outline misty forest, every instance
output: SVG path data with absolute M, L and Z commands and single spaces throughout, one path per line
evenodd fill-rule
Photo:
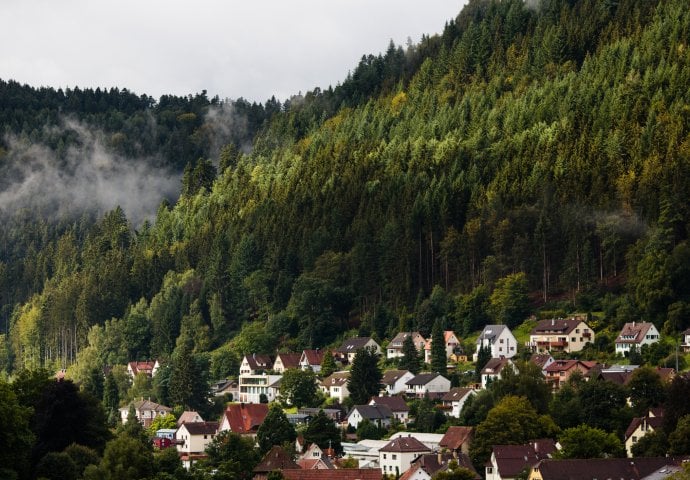
M 587 313 L 599 336 L 590 358 L 615 358 L 613 342 L 624 322 L 652 321 L 663 335 L 675 338 L 690 325 L 690 13 L 685 0 L 500 0 L 471 0 L 442 32 L 402 46 L 391 43 L 380 55 L 365 54 L 338 85 L 263 103 L 208 97 L 206 92 L 155 99 L 119 86 L 108 89 L 35 87 L 0 79 L 0 368 L 6 378 L 27 378 L 27 371 L 64 369 L 77 384 L 90 389 L 102 368 L 135 360 L 184 358 L 206 382 L 236 374 L 243 354 L 331 347 L 356 333 L 384 340 L 406 329 L 429 335 L 436 320 L 466 339 L 492 322 L 517 327 L 530 317 L 547 318 Z M 158 384 L 137 393 L 153 395 L 161 402 L 195 407 L 193 393 L 172 389 L 169 370 Z

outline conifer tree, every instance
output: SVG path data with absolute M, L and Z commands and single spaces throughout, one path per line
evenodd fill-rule
M 357 404 L 366 404 L 371 397 L 380 394 L 382 374 L 378 366 L 378 358 L 376 353 L 373 349 L 365 348 L 361 348 L 357 352 L 354 358 L 348 381 L 348 389 L 350 393 L 350 398 Z
M 402 348 L 402 356 L 399 361 L 399 367 L 404 370 L 408 370 L 416 375 L 421 369 L 421 361 L 420 354 L 413 342 L 412 335 L 407 335 L 403 341 Z
M 432 331 L 431 346 L 431 357 L 430 368 L 432 372 L 436 372 L 442 374 L 447 374 L 447 363 L 445 345 L 444 333 L 440 319 L 437 319 L 434 324 Z
M 290 423 L 282 409 L 278 404 L 272 404 L 267 415 L 257 431 L 257 440 L 261 453 L 264 454 L 270 450 L 275 445 L 281 445 L 287 442 L 294 442 L 296 435 L 295 429 Z
M 335 360 L 332 353 L 330 349 L 327 349 L 324 355 L 322 360 L 321 365 L 320 375 L 324 378 L 329 376 L 336 371 L 337 367 Z

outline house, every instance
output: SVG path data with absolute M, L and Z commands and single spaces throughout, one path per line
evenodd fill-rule
M 359 469 L 342 468 L 331 470 L 307 469 L 285 469 L 281 472 L 285 480 L 381 480 L 381 472 L 377 469 Z
M 461 350 L 460 342 L 459 340 L 453 331 L 444 331 L 444 345 L 446 353 L 446 359 L 450 359 L 451 355 L 459 353 Z M 424 359 L 425 363 L 431 363 L 431 339 L 428 339 L 425 344 L 424 349 Z
M 460 414 L 465 403 L 470 397 L 476 394 L 476 390 L 469 388 L 463 388 L 457 387 L 451 389 L 441 398 L 443 405 L 447 410 L 449 416 L 459 418 Z
M 690 328 L 687 329 L 681 333 L 681 343 L 680 347 L 682 351 L 686 353 L 690 352 Z
M 388 407 L 392 413 L 395 420 L 405 425 L 409 422 L 409 408 L 404 400 L 401 396 L 395 395 L 397 396 L 384 396 L 374 397 L 370 400 L 369 405 L 384 405 Z
M 392 440 L 379 450 L 379 462 L 382 474 L 398 476 L 406 471 L 417 456 L 427 453 L 431 453 L 431 449 L 415 438 L 411 436 L 403 436 Z
M 343 458 L 351 458 L 357 461 L 360 468 L 367 468 L 376 469 L 377 473 L 381 475 L 380 471 L 379 456 L 379 450 L 389 443 L 389 440 L 368 440 L 362 440 L 356 443 L 341 442 L 343 449 Z
M 184 423 L 193 423 L 204 422 L 203 418 L 195 411 L 184 411 L 177 420 L 177 424 L 178 428 Z
M 567 360 L 554 360 L 544 371 L 547 383 L 551 384 L 552 388 L 556 390 L 564 383 L 568 381 L 574 372 L 579 372 L 584 375 L 588 373 L 597 363 L 593 361 Z
M 237 399 L 239 391 L 239 384 L 237 380 L 233 379 L 225 379 L 214 382 L 210 386 L 210 391 L 213 396 L 218 396 L 229 395 L 231 399 Z
M 421 373 L 406 382 L 407 388 L 406 393 L 411 396 L 422 398 L 429 394 L 444 394 L 448 392 L 451 384 L 450 380 L 437 373 Z
M 322 450 L 316 443 L 312 443 L 299 458 L 304 459 L 318 459 L 323 458 L 324 454 Z
M 268 404 L 250 404 L 234 403 L 228 405 L 223 414 L 219 428 L 219 431 L 230 431 L 242 435 L 254 437 L 259 427 L 263 422 L 268 412 Z
M 327 456 L 324 456 L 320 458 L 311 458 L 313 459 L 301 458 L 296 461 L 296 462 L 301 469 L 312 470 L 331 470 L 336 468 L 336 467 Z
M 455 458 L 460 458 L 461 454 L 468 455 L 470 445 L 474 436 L 474 427 L 464 426 L 450 426 L 442 438 L 439 444 L 440 448 L 448 450 L 452 453 Z
M 277 354 L 272 368 L 274 372 L 281 374 L 286 370 L 290 368 L 299 368 L 299 364 L 302 353 L 280 353 Z
M 349 371 L 337 371 L 321 381 L 320 386 L 321 390 L 330 398 L 337 398 L 339 402 L 343 402 L 345 398 L 349 397 L 349 392 L 347 384 L 349 379 Z
M 355 337 L 344 341 L 342 345 L 334 352 L 339 360 L 344 363 L 352 363 L 356 354 L 358 349 L 367 348 L 372 350 L 377 354 L 381 355 L 381 349 L 377 342 L 370 337 Z
M 556 446 L 554 441 L 549 439 L 535 441 L 525 445 L 497 445 L 493 446 L 491 457 L 485 464 L 485 480 L 503 480 L 514 479 L 526 468 L 532 468 L 541 460 L 549 458 L 556 450 Z
M 128 361 L 127 368 L 128 373 L 132 379 L 133 378 L 140 373 L 142 373 L 151 378 L 155 376 L 160 367 L 158 360 L 153 361 L 129 362 Z
M 626 451 L 628 457 L 633 457 L 632 448 L 639 440 L 647 434 L 655 431 L 662 427 L 663 421 L 663 409 L 657 408 L 651 408 L 646 416 L 633 418 L 625 433 L 624 440 Z
M 622 479 L 629 480 L 658 479 L 669 478 L 670 474 L 675 473 L 681 465 L 684 459 L 675 457 L 640 457 L 638 458 L 606 458 L 584 459 L 566 459 L 562 460 L 546 459 L 542 460 L 535 465 L 529 475 L 528 480 L 561 480 L 584 479 Z
M 393 434 L 389 437 L 389 441 L 394 440 L 400 438 L 407 438 L 412 437 L 419 441 L 432 451 L 437 451 L 440 443 L 444 435 L 442 434 L 419 432 L 410 432 L 402 431 Z
M 515 368 L 513 362 L 506 358 L 491 358 L 481 371 L 481 386 L 485 389 L 490 382 L 500 379 L 503 371 L 509 364 L 512 368 Z
M 473 357 L 473 361 L 477 361 L 479 351 L 482 347 L 489 348 L 492 358 L 501 358 L 499 357 L 511 358 L 517 354 L 517 341 L 510 330 L 504 325 L 486 325 L 477 339 L 476 344 L 476 351 Z
M 238 401 L 242 403 L 258 403 L 274 401 L 279 395 L 279 388 L 282 375 L 269 375 L 264 373 L 262 374 L 243 374 L 239 376 L 239 386 Z
M 411 336 L 413 343 L 417 349 L 418 353 L 422 351 L 426 343 L 426 341 L 422 335 L 418 332 L 399 332 L 388 344 L 386 352 L 387 359 L 398 358 L 403 356 L 402 347 L 406 338 Z
M 162 415 L 166 415 L 173 410 L 169 407 L 147 400 L 139 399 L 141 400 L 131 402 L 129 406 L 125 407 L 119 409 L 121 418 L 123 424 L 127 424 L 130 406 L 134 406 L 134 412 L 138 421 L 146 428 L 148 428 L 156 417 Z
M 332 404 L 330 408 L 319 408 L 303 407 L 298 409 L 298 413 L 308 415 L 309 417 L 313 417 L 317 415 L 320 411 L 323 411 L 325 415 L 336 423 L 340 423 L 342 419 L 346 417 L 346 413 L 339 404 Z
M 294 469 L 301 468 L 281 446 L 275 445 L 264 455 L 261 461 L 253 470 L 253 480 L 267 480 L 268 474 L 274 471 L 281 471 L 284 469 Z
M 184 423 L 176 430 L 175 437 L 177 450 L 184 467 L 189 470 L 194 462 L 206 457 L 205 450 L 218 432 L 219 422 L 192 422 L 190 423 Z
M 458 466 L 465 468 L 474 473 L 474 480 L 480 480 L 481 476 L 476 471 L 470 459 L 466 454 L 462 454 L 456 457 L 449 453 L 434 453 L 430 454 L 425 454 L 421 455 L 414 460 L 407 471 L 400 477 L 400 480 L 429 480 L 439 472 L 447 471 L 452 462 L 456 462 Z
M 313 372 L 318 373 L 321 371 L 321 364 L 323 360 L 324 352 L 318 349 L 310 349 L 308 350 L 303 350 L 299 362 L 299 367 L 303 370 L 311 369 Z
M 609 366 L 603 365 L 595 365 L 585 376 L 591 380 L 603 380 L 615 383 L 619 385 L 626 385 L 631 378 L 633 371 L 639 367 L 638 365 L 613 365 Z
M 259 375 L 273 368 L 274 361 L 270 355 L 262 355 L 252 354 L 244 356 L 240 366 L 240 375 Z
M 346 418 L 348 425 L 356 429 L 362 421 L 367 420 L 379 427 L 389 428 L 390 427 L 393 414 L 388 406 L 380 404 L 376 404 L 372 405 L 354 405 Z
M 553 351 L 570 353 L 581 351 L 586 344 L 594 342 L 595 335 L 590 326 L 585 322 L 585 318 L 581 317 L 564 318 L 554 319 L 540 320 L 530 333 L 530 338 L 527 346 L 534 352 L 549 352 Z
M 658 342 L 660 338 L 658 330 L 653 323 L 647 322 L 631 322 L 624 325 L 619 335 L 615 341 L 615 353 L 623 355 L 628 354 L 633 346 L 639 350 L 645 345 L 649 345 Z
M 407 389 L 406 382 L 414 377 L 415 375 L 407 370 L 386 370 L 383 374 L 381 382 L 383 389 L 383 393 L 391 396 L 406 392 Z
M 548 353 L 533 353 L 531 356 L 529 361 L 539 367 L 544 375 L 546 375 L 545 370 L 550 364 L 554 362 L 554 358 Z

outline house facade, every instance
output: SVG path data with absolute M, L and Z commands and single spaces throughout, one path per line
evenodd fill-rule
M 509 365 L 513 368 L 515 368 L 513 363 L 510 359 L 504 358 L 491 358 L 481 371 L 481 385 L 483 389 L 487 388 L 488 384 L 501 378 L 503 370 Z
M 450 389 L 450 380 L 437 373 L 422 373 L 405 382 L 407 386 L 406 395 L 422 398 L 429 394 L 442 394 L 447 393 Z
M 382 393 L 391 396 L 407 392 L 407 387 L 406 382 L 414 378 L 414 374 L 406 370 L 386 370 L 383 374 L 381 382 L 383 389 Z
M 399 476 L 407 471 L 414 459 L 420 455 L 431 452 L 431 449 L 415 438 L 416 437 L 406 436 L 392 440 L 379 450 L 379 462 L 382 474 Z
M 127 424 L 130 406 L 134 406 L 134 412 L 138 421 L 146 428 L 148 428 L 156 417 L 170 413 L 173 410 L 169 407 L 147 400 L 141 399 L 137 401 L 133 401 L 130 405 L 119 410 L 122 423 Z
M 681 344 L 680 346 L 684 353 L 690 352 L 690 328 L 688 328 L 688 329 L 681 333 Z
M 263 422 L 268 412 L 268 404 L 254 404 L 232 403 L 227 406 L 223 414 L 218 431 L 230 431 L 242 435 L 254 437 L 259 427 Z
M 342 345 L 334 352 L 339 360 L 344 363 L 352 363 L 357 352 L 360 348 L 365 348 L 373 350 L 376 354 L 381 355 L 381 350 L 380 346 L 376 341 L 370 337 L 355 337 L 344 341 Z
M 584 375 L 588 373 L 597 363 L 592 361 L 568 360 L 554 360 L 544 371 L 547 383 L 549 383 L 553 389 L 559 389 L 564 383 L 568 381 L 575 372 L 579 372 Z
M 349 397 L 349 392 L 347 384 L 349 379 L 349 371 L 338 371 L 340 372 L 335 372 L 321 381 L 320 386 L 321 390 L 330 398 L 336 398 L 339 403 L 343 403 L 344 399 Z
M 252 354 L 244 356 L 240 366 L 240 375 L 256 375 L 264 373 L 273 368 L 274 359 L 268 355 Z
M 653 323 L 647 322 L 633 322 L 625 324 L 615 342 L 615 353 L 625 355 L 634 347 L 639 350 L 642 346 L 652 344 L 658 342 L 660 338 L 659 332 Z
M 485 480 L 505 480 L 514 479 L 523 472 L 525 468 L 531 469 L 542 460 L 549 458 L 556 450 L 555 442 L 552 440 L 540 440 L 524 445 L 494 445 L 491 456 L 485 466 Z
M 400 332 L 390 341 L 386 349 L 386 355 L 388 359 L 403 357 L 402 349 L 403 343 L 407 337 L 411 336 L 414 344 L 418 352 L 422 352 L 426 343 L 426 341 L 422 335 L 418 332 Z
M 279 395 L 279 385 L 283 375 L 251 374 L 244 374 L 239 376 L 239 387 L 238 400 L 242 403 L 261 403 L 264 395 L 267 402 L 273 402 Z
M 127 367 L 127 371 L 131 378 L 134 378 L 137 374 L 142 373 L 146 375 L 151 378 L 155 376 L 158 371 L 160 367 L 158 360 L 153 361 L 146 361 L 128 362 Z
M 443 405 L 447 410 L 447 415 L 457 418 L 459 418 L 465 403 L 469 398 L 476 394 L 476 390 L 469 388 L 463 388 L 457 387 L 452 389 L 441 398 Z
M 392 413 L 395 420 L 405 425 L 409 422 L 409 408 L 404 400 L 401 396 L 395 395 L 397 396 L 384 396 L 374 397 L 370 400 L 369 405 L 384 405 L 388 407 Z
M 662 427 L 663 423 L 663 409 L 650 409 L 647 415 L 643 417 L 636 417 L 632 420 L 625 433 L 624 440 L 626 452 L 629 458 L 633 457 L 632 447 L 642 438 L 646 435 Z
M 511 358 L 515 356 L 517 352 L 517 341 L 511 331 L 504 325 L 486 325 L 477 339 L 476 344 L 476 349 L 472 360 L 476 362 L 480 348 L 489 348 L 492 358 Z
M 281 375 L 286 370 L 292 368 L 298 368 L 299 366 L 300 358 L 302 354 L 300 353 L 281 353 L 277 354 L 272 367 L 273 371 Z
M 453 331 L 444 331 L 444 346 L 446 353 L 446 359 L 450 359 L 451 355 L 459 353 L 461 349 L 460 341 Z M 425 343 L 424 352 L 424 361 L 427 363 L 431 363 L 431 338 Z
M 308 349 L 303 351 L 300 357 L 299 363 L 299 367 L 303 370 L 311 369 L 314 373 L 320 373 L 321 369 L 321 364 L 323 360 L 324 351 L 317 349 Z
M 367 420 L 374 424 L 378 427 L 389 428 L 393 418 L 393 414 L 388 406 L 380 404 L 376 404 L 372 405 L 357 405 L 353 406 L 346 419 L 348 425 L 356 429 L 362 421 Z
M 205 450 L 218 432 L 219 422 L 191 422 L 189 423 L 183 423 L 177 430 L 175 434 L 176 446 L 184 467 L 189 470 L 194 462 L 206 457 Z
M 583 317 L 574 317 L 565 319 L 551 319 L 539 321 L 530 334 L 530 339 L 527 345 L 533 352 L 564 352 L 568 353 L 581 351 L 586 344 L 594 342 L 595 334 Z

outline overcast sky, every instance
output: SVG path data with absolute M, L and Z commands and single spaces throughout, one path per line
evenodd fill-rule
M 261 102 L 273 95 L 282 100 L 293 94 L 338 83 L 355 67 L 362 55 L 385 51 L 390 39 L 403 46 L 409 36 L 416 44 L 423 34 L 440 33 L 446 20 L 454 18 L 468 0 L 187 0 L 122 0 L 105 2 L 94 0 L 0 0 L 0 79 L 12 79 L 35 86 L 68 87 L 118 87 L 158 97 L 167 93 L 183 95 L 207 90 L 210 97 L 218 94 L 222 98 L 244 98 Z

